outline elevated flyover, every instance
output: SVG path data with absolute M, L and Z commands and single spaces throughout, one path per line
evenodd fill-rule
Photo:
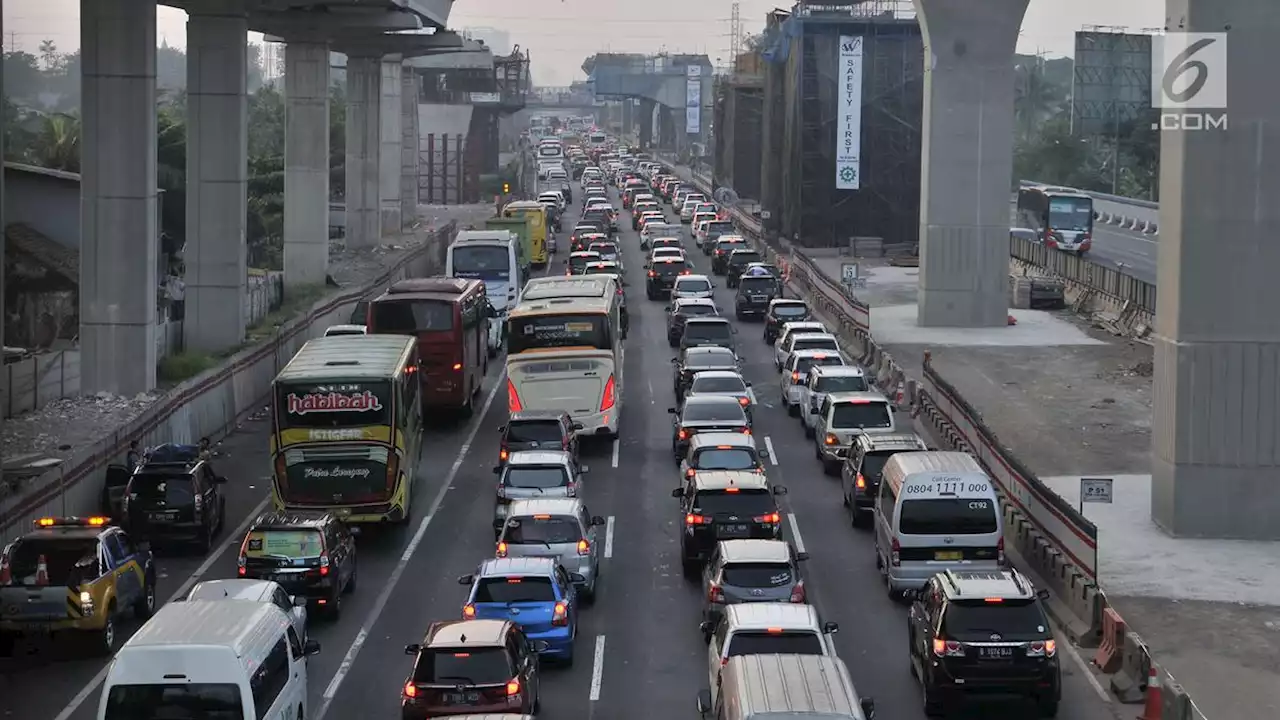
M 712 65 L 706 55 L 658 54 L 654 55 L 601 53 L 587 59 L 582 67 L 588 76 L 588 85 L 596 99 L 607 100 L 637 99 L 641 102 L 638 122 L 641 145 L 647 147 L 655 142 L 655 128 L 658 146 L 673 150 L 684 150 L 691 143 L 704 143 L 707 137 L 712 103 Z

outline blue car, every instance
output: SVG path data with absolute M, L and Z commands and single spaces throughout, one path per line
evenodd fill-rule
M 572 666 L 578 618 L 578 603 L 574 586 L 575 579 L 554 557 L 518 557 L 485 560 L 477 569 L 476 574 L 460 576 L 459 584 L 469 586 L 470 590 L 462 615 L 464 619 L 495 619 L 508 620 L 519 625 L 531 644 L 544 640 L 546 646 L 538 655 Z

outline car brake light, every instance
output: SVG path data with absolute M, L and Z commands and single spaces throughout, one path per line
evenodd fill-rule
M 411 682 L 404 684 L 403 693 L 406 698 L 416 698 L 418 694 L 418 688 Z
M 522 410 L 522 405 L 515 386 L 513 382 L 509 378 L 507 385 L 507 389 L 509 412 L 517 412 Z
M 509 451 L 505 446 L 500 449 L 500 461 L 506 461 L 509 457 Z
M 901 549 L 899 541 L 895 538 L 892 542 L 891 549 L 891 559 L 890 561 L 892 566 L 897 567 L 901 565 L 900 553 Z
M 584 556 L 589 555 L 590 551 L 590 545 L 588 541 L 583 539 L 578 542 L 577 546 L 577 550 L 578 554 Z
M 746 397 L 742 397 L 738 399 L 740 403 L 744 408 L 750 405 L 750 400 Z
M 697 525 L 711 524 L 711 518 L 696 514 L 687 514 L 685 519 L 686 525 L 690 526 Z
M 997 544 L 997 557 L 998 563 L 1002 566 L 1004 565 L 1006 559 L 1005 552 L 1004 537 L 999 537 Z
M 798 372 L 793 371 L 792 376 L 792 382 L 793 384 L 799 381 L 800 377 L 800 373 Z
M 742 433 L 746 435 L 751 435 L 752 433 L 751 429 L 749 428 L 742 428 Z
M 708 602 L 719 603 L 725 602 L 722 588 L 717 583 L 710 583 L 708 590 Z
M 509 698 L 510 697 L 519 695 L 521 690 L 521 686 L 518 678 L 514 678 L 506 684 L 506 692 Z
M 566 603 L 562 602 L 557 602 L 553 609 L 552 625 L 557 626 L 565 626 L 568 624 L 567 609 Z
M 990 598 L 984 598 L 984 602 L 990 604 L 999 604 L 1003 603 L 1003 598 L 995 597 Z
M 856 480 L 856 485 L 857 489 L 861 490 L 865 490 L 867 486 L 865 478 L 861 473 L 858 473 Z
M 322 552 L 320 556 L 320 563 L 319 574 L 323 577 L 328 575 L 330 570 L 330 559 L 327 552 Z
M 755 517 L 754 519 L 757 523 L 770 524 L 778 524 L 780 521 L 780 517 L 779 513 L 775 512 Z
M 828 433 L 824 439 L 824 443 L 829 446 L 838 444 L 839 440 L 834 434 Z
M 11 565 L 7 552 L 2 556 L 0 556 L 0 585 L 10 585 L 12 581 Z
M 678 440 L 687 440 L 689 436 L 687 430 L 683 428 L 678 431 Z
M 793 589 L 788 602 L 795 603 L 804 603 L 806 598 L 806 594 L 803 581 L 799 581 Z
M 469 603 L 464 606 L 462 614 L 464 619 L 474 619 L 476 615 L 476 609 L 473 603 Z
M 648 274 L 648 277 L 657 277 L 657 275 L 656 271 L 650 270 Z
M 506 542 L 499 542 L 496 548 L 496 557 L 501 558 L 506 557 L 508 547 Z
M 962 657 L 966 654 L 960 642 L 934 637 L 932 647 L 934 655 L 938 657 L 950 656 L 955 657 Z
M 1030 643 L 1027 649 L 1027 655 L 1030 657 L 1052 657 L 1056 655 L 1056 639 L 1047 639 L 1043 641 L 1038 641 Z
M 696 475 L 696 470 L 693 468 L 689 468 L 686 472 L 686 477 L 688 478 L 692 478 Z
M 604 388 L 601 403 L 599 408 L 601 412 L 606 411 L 614 407 L 616 400 L 616 384 L 614 375 L 610 375 Z

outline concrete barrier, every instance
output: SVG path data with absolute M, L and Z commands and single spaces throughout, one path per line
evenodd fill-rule
M 1136 704 L 1145 702 L 1147 692 L 1153 672 L 1159 674 L 1159 668 L 1154 664 L 1147 647 L 1137 634 L 1130 631 L 1124 635 L 1121 651 L 1121 666 L 1110 678 L 1110 689 L 1121 703 Z
M 321 335 L 327 326 L 349 322 L 355 303 L 379 292 L 396 280 L 433 274 L 443 270 L 445 250 L 456 229 L 452 223 L 412 250 L 375 280 L 357 288 L 344 289 L 316 302 L 306 314 L 279 327 L 272 337 L 232 356 L 228 361 L 168 391 L 136 419 L 73 456 L 57 468 L 23 484 L 0 502 L 0 537 L 27 529 L 35 518 L 46 515 L 67 515 L 97 512 L 106 464 L 121 461 L 131 441 L 137 440 L 143 446 L 165 443 L 196 443 L 200 437 L 220 438 L 265 404 L 273 378 L 307 340 Z

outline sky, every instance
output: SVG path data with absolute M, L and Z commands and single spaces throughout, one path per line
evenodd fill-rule
M 585 57 L 598 52 L 656 52 L 663 48 L 671 52 L 707 54 L 713 63 L 729 61 L 731 2 L 727 0 L 703 0 L 699 3 L 677 0 L 456 0 L 450 19 L 450 27 L 485 26 L 508 30 L 512 41 L 530 52 L 535 84 L 559 86 L 584 77 L 580 67 Z M 1071 55 L 1074 32 L 1088 25 L 1112 26 L 1134 32 L 1164 26 L 1164 0 L 1030 0 L 1019 44 L 1019 52 Z M 108 0 L 0 0 L 3 5 L 3 42 L 6 50 L 17 49 L 34 53 L 42 39 L 53 39 L 60 51 L 73 51 L 79 46 L 79 2 Z M 743 31 L 750 35 L 761 31 L 766 13 L 778 7 L 790 8 L 791 0 L 742 0 L 738 3 Z M 158 14 L 158 34 L 169 46 L 185 46 L 185 12 L 163 7 Z

